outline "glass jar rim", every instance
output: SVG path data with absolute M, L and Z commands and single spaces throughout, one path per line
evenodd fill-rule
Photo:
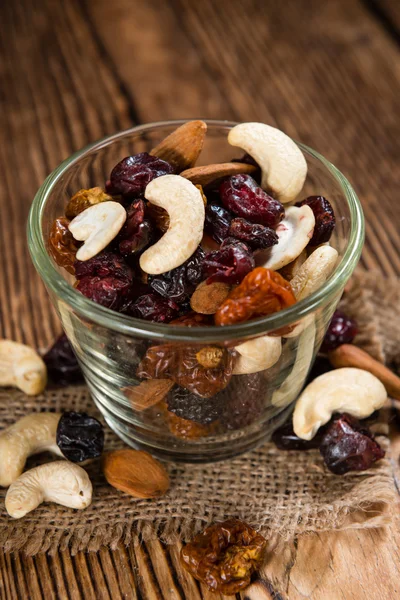
M 143 124 L 103 138 L 77 151 L 61 163 L 46 179 L 36 194 L 31 207 L 27 227 L 29 250 L 35 267 L 49 289 L 83 317 L 99 325 L 125 335 L 184 342 L 225 342 L 269 333 L 288 325 L 306 316 L 317 309 L 337 293 L 353 271 L 360 257 L 364 239 L 364 218 L 360 202 L 352 187 L 346 178 L 334 165 L 313 149 L 296 141 L 300 149 L 319 161 L 338 183 L 347 201 L 350 211 L 350 234 L 347 247 L 340 262 L 331 276 L 320 288 L 306 298 L 283 310 L 255 320 L 222 327 L 213 326 L 190 328 L 150 322 L 115 312 L 96 303 L 85 297 L 63 278 L 54 265 L 47 251 L 41 225 L 45 204 L 54 186 L 71 166 L 90 153 L 132 134 L 185 123 L 188 119 L 180 119 Z M 237 122 L 204 119 L 208 126 L 229 128 L 236 126 Z

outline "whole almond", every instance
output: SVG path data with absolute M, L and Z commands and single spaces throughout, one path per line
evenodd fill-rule
M 215 314 L 220 305 L 223 303 L 229 294 L 231 287 L 225 283 L 221 282 L 215 282 L 208 284 L 204 281 L 199 284 L 193 294 L 190 301 L 191 307 L 195 312 L 203 314 Z
M 138 498 L 156 498 L 165 494 L 169 487 L 169 476 L 162 464 L 146 452 L 130 449 L 123 449 L 109 452 L 103 456 L 103 472 L 108 483 L 115 488 Z
M 198 184 L 204 186 L 218 179 L 237 174 L 251 174 L 258 170 L 256 166 L 245 163 L 233 162 L 229 162 L 227 163 L 221 163 L 195 167 L 183 171 L 179 174 L 189 180 L 194 184 Z
M 168 379 L 151 379 L 142 382 L 137 386 L 128 387 L 122 388 L 122 391 L 130 401 L 133 409 L 138 411 L 142 411 L 159 403 L 168 393 L 175 383 Z
M 194 120 L 186 123 L 179 127 L 155 147 L 151 150 L 150 154 L 158 157 L 168 162 L 173 166 L 176 173 L 179 173 L 194 166 L 202 150 L 207 129 L 206 122 L 199 120 Z
M 350 367 L 356 367 L 368 371 L 379 379 L 385 387 L 389 396 L 400 400 L 400 378 L 384 365 L 376 360 L 366 352 L 356 346 L 349 344 L 343 344 L 333 351 L 329 352 L 328 357 L 331 363 L 335 368 Z

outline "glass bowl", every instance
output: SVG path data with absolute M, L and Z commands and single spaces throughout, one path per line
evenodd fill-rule
M 336 168 L 313 150 L 299 143 L 308 163 L 308 175 L 300 199 L 317 194 L 327 196 L 334 207 L 337 223 L 331 243 L 338 251 L 340 259 L 333 274 L 323 286 L 307 298 L 280 312 L 256 320 L 225 327 L 203 327 L 189 328 L 148 322 L 117 313 L 92 302 L 74 289 L 72 276 L 56 265 L 48 252 L 48 237 L 53 220 L 63 214 L 67 201 L 78 189 L 104 185 L 113 166 L 127 155 L 149 150 L 184 121 L 170 121 L 144 125 L 113 135 L 86 147 L 66 160 L 48 176 L 33 201 L 28 224 L 28 238 L 31 257 L 47 289 L 78 359 L 93 399 L 111 428 L 129 445 L 142 448 L 162 458 L 176 461 L 201 462 L 223 460 L 245 452 L 268 440 L 275 429 L 285 421 L 293 409 L 294 402 L 302 388 L 344 287 L 359 260 L 364 238 L 364 224 L 361 206 L 349 182 Z M 247 340 L 287 329 L 296 324 L 295 334 L 282 339 L 282 353 L 277 363 L 267 370 L 250 375 L 233 375 L 226 389 L 209 399 L 191 395 L 182 399 L 185 392 L 175 387 L 159 402 L 143 410 L 144 402 L 152 403 L 137 386 L 141 383 L 136 375 L 139 364 L 150 345 L 171 344 L 181 357 L 192 356 L 204 347 L 232 348 Z M 205 164 L 228 161 L 241 153 L 227 144 L 227 133 L 236 123 L 221 121 L 208 121 L 208 133 L 199 164 Z M 167 401 L 183 409 L 179 418 L 167 410 Z M 203 423 L 196 423 L 193 418 L 199 418 Z

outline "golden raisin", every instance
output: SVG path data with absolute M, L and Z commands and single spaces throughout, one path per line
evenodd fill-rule
M 71 198 L 67 205 L 65 212 L 66 217 L 72 220 L 76 216 L 92 205 L 97 204 L 101 202 L 113 200 L 112 196 L 111 196 L 106 193 L 99 187 L 96 187 L 88 189 L 81 189 Z
M 49 251 L 57 265 L 65 268 L 69 273 L 74 274 L 75 271 L 74 266 L 76 253 L 79 246 L 68 229 L 69 221 L 66 217 L 57 217 L 53 223 L 50 231 L 49 240 Z

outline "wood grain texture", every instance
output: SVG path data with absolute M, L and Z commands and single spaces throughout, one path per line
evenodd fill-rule
M 384 273 L 400 275 L 400 206 L 398 195 L 400 63 L 399 58 L 400 9 L 397 0 L 288 0 L 284 5 L 273 0 L 177 0 L 145 2 L 138 0 L 72 0 L 68 2 L 18 0 L 0 3 L 0 163 L 2 176 L 0 184 L 0 335 L 44 349 L 59 331 L 58 321 L 29 258 L 24 229 L 31 201 L 46 175 L 64 158 L 91 141 L 137 123 L 171 118 L 200 117 L 266 121 L 321 151 L 349 177 L 363 202 L 367 223 L 367 239 L 362 261 L 366 268 L 380 268 Z M 179 545 L 168 548 L 157 542 L 146 544 L 139 543 L 71 557 L 68 552 L 31 558 L 18 554 L 0 556 L 0 600 L 79 599 L 219 599 L 185 573 L 179 566 Z M 303 537 L 282 547 L 272 545 L 261 584 L 240 598 L 330 600 L 390 600 L 399 597 L 400 530 L 396 520 L 387 532 L 371 530 L 330 533 Z

